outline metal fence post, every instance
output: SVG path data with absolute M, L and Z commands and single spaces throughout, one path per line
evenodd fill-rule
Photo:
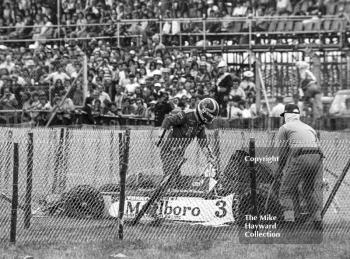
M 29 133 L 28 134 L 28 138 L 27 159 L 27 183 L 26 187 L 25 204 L 25 208 L 24 227 L 26 229 L 30 227 L 31 213 L 31 205 L 32 185 L 33 165 L 33 133 L 31 132 Z
M 120 20 L 117 20 L 117 47 L 120 48 Z
M 220 167 L 221 162 L 220 157 L 221 157 L 220 152 L 220 140 L 219 129 L 216 129 L 214 132 L 214 152 L 215 156 L 217 159 L 217 161 L 215 161 L 217 166 L 217 171 L 220 172 L 221 172 Z
M 206 17 L 204 13 L 203 16 L 203 44 L 204 42 L 203 47 L 204 52 L 206 49 L 206 43 L 207 45 L 206 40 Z
M 17 220 L 18 200 L 18 180 L 19 164 L 18 143 L 13 143 L 14 148 L 13 155 L 13 159 L 14 163 L 13 168 L 13 181 L 12 200 L 11 215 L 10 236 L 10 243 L 15 244 L 16 240 Z
M 161 38 L 163 38 L 162 31 L 162 21 L 163 19 L 161 14 L 159 17 L 159 44 L 162 44 L 163 39 Z
M 119 137 L 120 149 L 122 150 L 120 157 L 120 171 L 119 169 L 120 177 L 120 192 L 118 220 L 119 225 L 118 228 L 118 235 L 119 239 L 123 239 L 124 233 L 123 218 L 124 214 L 125 202 L 126 180 L 126 176 L 128 168 L 129 155 L 130 135 L 130 129 L 126 129 L 125 135 L 124 139 L 122 133 L 119 133 Z
M 52 193 L 54 194 L 59 193 L 60 183 L 60 179 L 61 179 L 60 175 L 62 163 L 61 161 L 63 158 L 63 154 L 64 136 L 64 128 L 61 128 L 60 130 L 60 134 L 58 146 L 56 152 L 54 166 L 54 173 L 53 182 Z
M 256 176 L 255 163 L 254 163 L 251 158 L 249 162 L 250 174 L 251 182 L 250 186 L 251 190 L 251 207 L 253 208 L 252 213 L 253 216 L 257 216 L 257 206 L 256 187 L 257 185 L 256 180 Z M 252 158 L 256 157 L 255 156 L 255 140 L 254 138 L 250 138 L 249 145 L 249 156 Z

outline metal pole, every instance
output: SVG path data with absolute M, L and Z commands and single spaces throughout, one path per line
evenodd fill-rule
M 214 132 L 214 153 L 217 160 L 216 162 L 215 160 L 216 166 L 218 168 L 216 168 L 218 172 L 221 172 L 220 167 L 220 138 L 219 131 L 217 128 Z
M 160 15 L 159 18 L 159 44 L 162 44 L 162 15 Z
M 260 68 L 260 59 L 256 58 L 255 67 L 255 75 L 256 93 L 256 110 L 259 115 L 261 114 L 261 90 L 260 77 L 258 76 L 258 72 Z
M 13 143 L 14 145 L 13 158 L 14 163 L 13 170 L 13 181 L 12 202 L 11 215 L 10 236 L 10 243 L 15 244 L 16 240 L 17 220 L 18 199 L 18 180 L 19 164 L 18 143 Z
M 252 61 L 251 57 L 252 49 L 252 18 L 253 18 L 251 14 L 249 15 L 248 15 L 249 31 L 249 69 L 251 72 L 252 68 Z
M 203 44 L 204 42 L 203 47 L 204 52 L 206 49 L 206 43 L 207 45 L 206 40 L 206 17 L 204 13 L 203 16 Z
M 120 47 L 120 22 L 118 19 L 117 24 L 117 45 L 119 49 Z
M 120 182 L 120 200 L 118 218 L 119 223 L 118 230 L 118 235 L 119 239 L 123 239 L 124 233 L 123 219 L 124 213 L 125 204 L 126 176 L 128 168 L 129 153 L 130 137 L 130 129 L 128 129 L 127 128 L 124 139 L 122 133 L 119 134 L 119 138 L 120 146 L 121 150 L 122 150 L 120 158 Z
M 88 96 L 88 78 L 87 80 L 88 74 L 88 64 L 87 66 L 88 60 L 86 55 L 84 55 L 83 58 L 83 99 L 84 97 L 83 102 L 84 102 L 83 105 L 84 105 L 86 97 Z
M 60 181 L 61 178 L 60 175 L 62 164 L 63 157 L 64 133 L 64 128 L 61 128 L 60 130 L 60 134 L 59 141 L 56 153 L 55 152 L 54 170 L 53 185 L 52 189 L 52 193 L 55 194 L 59 193 Z
M 30 227 L 31 213 L 31 205 L 32 185 L 33 165 L 33 133 L 31 132 L 29 133 L 28 134 L 28 145 L 27 154 L 28 152 L 27 159 L 27 184 L 26 188 L 25 205 L 25 213 L 24 224 L 24 228 L 28 228 Z
M 252 214 L 253 216 L 257 216 L 257 212 L 258 212 L 257 208 L 256 185 L 257 187 L 256 178 L 256 174 L 255 165 L 254 161 L 250 160 L 249 164 L 250 170 L 250 174 L 251 182 L 250 186 L 251 190 L 251 200 Z M 255 140 L 254 138 L 250 138 L 249 145 L 249 156 L 252 158 L 256 157 L 255 156 Z
M 60 6 L 60 0 L 57 0 L 57 24 L 58 34 L 58 38 L 60 38 L 60 11 L 61 13 Z

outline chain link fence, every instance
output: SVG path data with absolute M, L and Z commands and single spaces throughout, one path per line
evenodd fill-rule
M 270 190 L 278 164 L 274 159 L 255 163 L 245 157 L 280 157 L 276 147 L 276 131 L 207 130 L 209 146 L 216 157 L 215 168 L 209 164 L 198 140 L 187 143 L 182 139 L 178 143 L 166 141 L 161 148 L 157 146 L 159 132 L 151 129 L 146 130 L 131 130 L 128 157 L 126 183 L 126 196 L 123 221 L 125 222 L 124 238 L 132 240 L 139 239 L 152 239 L 211 238 L 240 237 L 246 225 L 245 215 L 257 213 L 262 215 L 269 214 L 281 218 L 282 212 L 278 199 L 279 192 Z M 42 129 L 0 128 L 0 203 L 3 208 L 0 213 L 0 242 L 4 243 L 9 242 L 11 227 L 11 204 L 13 196 L 13 176 L 14 166 L 18 161 L 18 192 L 17 243 L 81 242 L 111 240 L 118 238 L 119 223 L 118 218 L 120 199 L 120 178 L 121 158 L 127 144 L 124 140 L 125 130 L 87 129 Z M 320 144 L 324 155 L 322 183 L 318 182 L 323 194 L 322 203 L 324 205 L 349 161 L 350 140 L 348 132 L 328 132 L 320 131 Z M 350 178 L 348 174 L 343 180 L 332 201 L 324 217 L 324 235 L 345 235 L 350 230 L 350 205 L 347 198 L 350 186 Z M 155 190 L 164 183 L 164 161 L 168 163 L 172 171 L 177 169 L 176 151 L 169 149 L 181 145 L 180 153 L 185 158 L 174 184 L 167 185 L 162 196 L 141 219 L 139 224 L 130 224 Z M 160 151 L 166 149 L 172 157 L 166 161 Z M 15 156 L 14 143 L 18 143 L 18 156 Z M 273 223 L 271 219 L 265 219 L 272 227 Z M 256 143 L 250 147 L 252 137 Z M 28 214 L 29 202 L 32 208 Z M 189 146 L 183 151 L 184 144 Z

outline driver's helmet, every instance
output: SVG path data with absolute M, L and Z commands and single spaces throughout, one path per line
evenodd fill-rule
M 217 102 L 214 99 L 210 98 L 205 98 L 198 103 L 196 110 L 198 116 L 202 123 L 209 124 L 219 115 L 219 106 Z

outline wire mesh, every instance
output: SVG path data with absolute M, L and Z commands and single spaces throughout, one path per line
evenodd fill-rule
M 119 137 L 126 132 L 121 130 L 83 129 L 38 129 L 0 128 L 1 140 L 0 145 L 0 202 L 3 208 L 0 213 L 1 221 L 0 242 L 7 242 L 9 238 L 12 189 L 13 155 L 13 142 L 19 143 L 19 181 L 18 242 L 74 242 L 97 241 L 117 238 L 119 198 L 120 157 L 125 146 Z M 126 185 L 126 197 L 124 219 L 126 223 L 124 239 L 143 239 L 216 238 L 240 235 L 242 228 L 238 224 L 251 209 L 251 163 L 245 159 L 250 155 L 249 144 L 252 137 L 255 141 L 255 157 L 279 157 L 275 131 L 207 130 L 207 138 L 210 148 L 216 159 L 209 163 L 205 153 L 200 144 L 201 140 L 193 139 L 188 145 L 187 149 L 179 152 L 186 160 L 179 170 L 176 184 L 167 186 L 155 205 L 141 218 L 141 222 L 134 226 L 127 224 L 133 219 L 164 179 L 163 161 L 161 151 L 166 150 L 176 156 L 169 148 L 157 147 L 159 132 L 155 130 L 132 130 L 130 135 L 129 156 Z M 348 133 L 320 131 L 320 146 L 325 157 L 323 161 L 322 203 L 324 205 L 349 160 L 350 139 Z M 346 175 L 324 217 L 324 236 L 344 236 L 349 230 L 350 206 L 347 199 L 350 183 L 350 176 Z M 254 164 L 256 175 L 256 193 L 258 213 L 265 212 L 265 204 L 278 167 L 278 162 L 265 160 Z M 33 180 L 31 194 L 31 224 L 29 228 L 24 226 L 27 180 L 30 162 L 33 167 Z M 268 215 L 275 213 L 280 219 L 282 215 L 278 197 L 279 192 L 275 191 L 269 203 Z M 30 144 L 28 133 L 33 132 L 33 161 L 29 160 L 28 151 Z M 185 141 L 181 140 L 162 142 L 169 146 L 183 146 Z M 175 168 L 176 158 L 168 162 Z

